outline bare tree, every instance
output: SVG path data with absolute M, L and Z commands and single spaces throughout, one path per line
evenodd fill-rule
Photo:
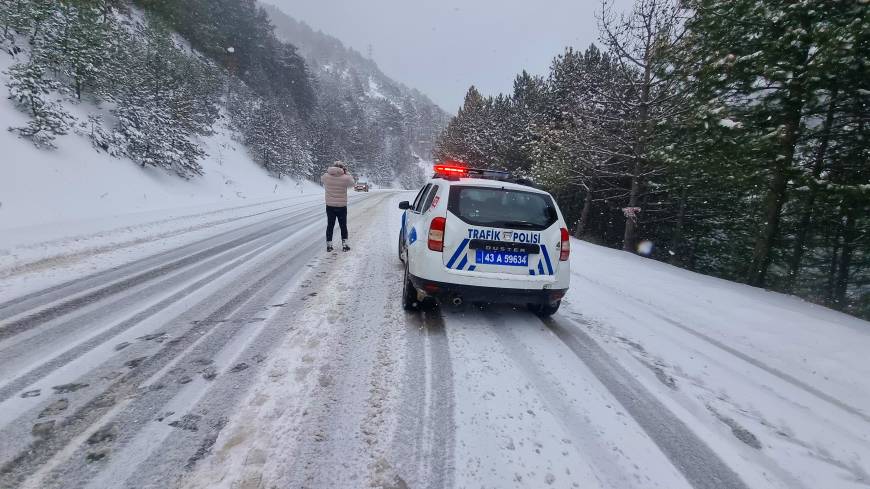
M 652 157 L 656 127 L 663 123 L 672 121 L 686 112 L 675 77 L 666 75 L 672 71 L 670 64 L 672 51 L 683 36 L 683 13 L 677 0 L 638 0 L 629 14 L 616 14 L 611 0 L 602 0 L 599 22 L 602 42 L 617 66 L 612 83 L 597 96 L 606 113 L 614 114 L 612 120 L 603 119 L 600 133 L 589 139 L 590 149 L 621 161 L 623 165 L 618 176 L 627 185 L 627 202 L 623 210 L 625 217 L 623 250 L 634 251 L 637 238 L 637 225 L 643 211 L 642 202 L 649 180 L 663 172 L 662 164 Z

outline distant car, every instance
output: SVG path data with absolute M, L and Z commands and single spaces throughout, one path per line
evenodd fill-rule
M 369 184 L 365 182 L 360 182 L 355 185 L 354 190 L 358 192 L 369 192 Z
M 402 201 L 398 207 L 404 211 L 398 246 L 399 257 L 405 266 L 402 304 L 408 311 L 437 299 L 459 305 L 465 302 L 491 302 L 524 305 L 542 317 L 555 314 L 570 285 L 570 246 L 568 230 L 558 206 L 550 194 L 514 179 L 506 172 L 472 169 L 456 163 L 435 165 L 435 174 L 419 192 L 414 202 Z

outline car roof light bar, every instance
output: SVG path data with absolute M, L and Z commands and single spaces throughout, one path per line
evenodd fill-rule
M 515 183 L 532 187 L 537 187 L 532 181 L 524 178 L 514 178 L 509 171 L 475 168 L 469 168 L 465 163 L 457 161 L 445 161 L 442 163 L 434 165 L 434 177 L 452 181 L 456 181 L 462 178 L 474 178 L 494 180 Z

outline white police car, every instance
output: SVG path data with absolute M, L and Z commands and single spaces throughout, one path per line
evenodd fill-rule
M 540 315 L 550 315 L 556 312 L 569 286 L 570 276 L 569 256 L 570 250 L 569 234 L 559 208 L 550 194 L 530 186 L 510 182 L 508 173 L 468 168 L 458 163 L 449 162 L 435 166 L 435 174 L 419 192 L 413 202 L 403 201 L 398 206 L 404 210 L 398 246 L 399 257 L 405 264 L 403 303 L 405 309 L 412 310 L 435 299 L 446 300 L 456 305 L 466 302 L 490 302 L 524 304 Z

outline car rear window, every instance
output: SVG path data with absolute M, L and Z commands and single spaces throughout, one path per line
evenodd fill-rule
M 466 223 L 477 226 L 498 227 L 521 229 L 542 230 L 547 228 L 557 221 L 557 214 L 554 203 L 549 195 L 533 192 L 499 188 L 466 186 L 453 186 L 450 190 L 448 209 Z

